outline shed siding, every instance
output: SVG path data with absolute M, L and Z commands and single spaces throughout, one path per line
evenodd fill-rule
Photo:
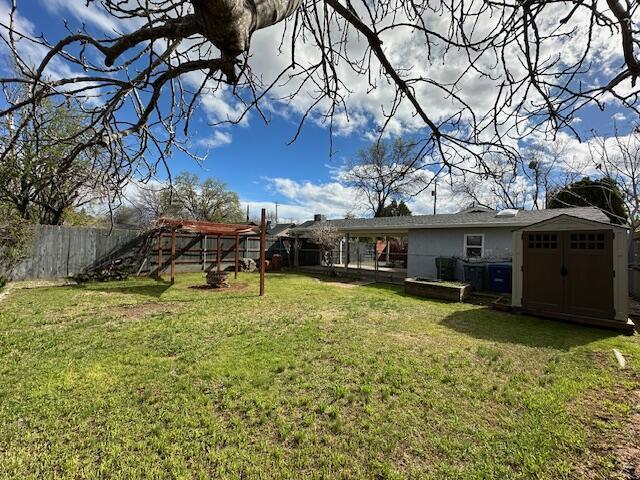
M 409 231 L 408 272 L 408 277 L 436 277 L 435 257 L 455 257 L 462 258 L 464 254 L 464 240 L 465 234 L 484 234 L 484 258 L 493 258 L 497 260 L 507 260 L 511 258 L 512 252 L 512 236 L 510 227 L 504 228 L 489 228 L 423 229 Z M 462 279 L 463 266 L 458 262 L 456 269 L 456 278 Z

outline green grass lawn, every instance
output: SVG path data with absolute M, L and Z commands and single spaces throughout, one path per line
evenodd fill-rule
M 477 306 L 406 297 L 398 287 L 374 285 L 345 288 L 295 274 L 268 274 L 266 298 L 257 297 L 257 275 L 240 276 L 249 288 L 221 293 L 188 288 L 203 282 L 203 274 L 181 275 L 174 287 L 145 279 L 77 286 L 13 291 L 0 305 L 0 478 L 231 478 L 418 478 L 433 479 L 552 478 L 613 478 L 625 468 L 617 460 L 617 443 L 627 435 L 628 420 L 639 412 L 640 340 L 608 331 L 496 312 Z M 618 370 L 611 348 L 619 348 L 628 360 L 628 369 Z

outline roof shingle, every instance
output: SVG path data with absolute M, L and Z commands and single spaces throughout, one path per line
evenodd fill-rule
M 592 207 L 575 207 L 570 208 L 539 210 L 519 210 L 515 216 L 496 216 L 496 212 L 464 212 L 452 214 L 422 215 L 399 217 L 364 218 L 325 220 L 340 230 L 346 231 L 371 230 L 402 230 L 426 228 L 458 228 L 479 226 L 480 227 L 514 227 L 525 226 L 565 214 L 589 220 L 606 223 L 610 223 L 609 218 L 599 209 Z M 319 222 L 306 221 L 290 231 L 294 234 L 302 234 Z

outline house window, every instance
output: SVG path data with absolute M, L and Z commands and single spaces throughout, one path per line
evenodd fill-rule
M 479 258 L 483 257 L 484 253 L 484 234 L 465 234 L 464 239 L 464 254 L 465 258 Z

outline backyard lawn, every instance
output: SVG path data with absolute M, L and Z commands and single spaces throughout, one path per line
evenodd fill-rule
M 76 286 L 13 291 L 0 304 L 0 478 L 230 478 L 408 478 L 443 479 L 541 478 L 629 478 L 640 432 L 640 339 L 606 331 L 492 311 L 480 306 L 433 301 L 405 296 L 398 287 L 376 285 L 356 287 L 330 284 L 303 275 L 268 274 L 266 298 L 257 297 L 257 275 L 243 274 L 238 281 L 249 286 L 220 293 L 188 287 L 203 283 L 203 274 L 179 275 L 174 286 L 143 279 Z M 619 370 L 611 348 L 618 348 L 627 358 L 627 369 Z

